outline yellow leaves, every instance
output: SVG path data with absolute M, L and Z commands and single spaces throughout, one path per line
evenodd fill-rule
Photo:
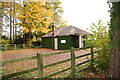
M 16 16 L 18 17 L 17 18 L 21 20 L 25 19 L 27 17 L 25 16 L 20 14 Z
M 23 31 L 28 32 L 29 32 L 29 29 L 25 26 L 23 26 Z
M 51 30 L 44 27 L 39 27 L 39 30 L 44 33 L 47 33 Z
M 28 11 L 24 12 L 27 13 L 25 15 L 31 16 L 30 12 Z
M 36 26 L 35 23 L 32 23 L 30 27 L 31 27 L 31 31 L 35 31 L 36 30 Z
M 52 10 L 47 10 L 46 12 L 46 16 L 52 17 L 54 13 L 53 12 Z
M 3 3 L 1 1 L 0 4 L 0 8 L 2 8 Z
M 0 9 L 3 5 L 4 7 L 5 8 L 9 8 L 11 3 L 9 2 L 0 2 Z
M 23 6 L 21 6 L 22 8 L 16 11 L 18 12 L 17 18 L 21 21 L 23 25 L 22 24 L 23 28 L 23 31 L 27 32 L 32 31 L 32 32 L 36 31 L 40 32 L 39 31 L 43 33 L 46 33 L 51 30 L 47 29 L 52 21 L 53 21 L 53 18 L 52 18 L 54 14 L 54 11 L 52 9 L 48 9 L 45 7 L 43 6 L 46 6 L 44 1 L 39 1 L 41 2 L 24 2 L 25 7 Z
M 33 36 L 32 40 L 33 42 L 37 41 L 35 36 Z

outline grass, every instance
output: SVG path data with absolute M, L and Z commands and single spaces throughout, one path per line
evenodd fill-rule
M 49 74 L 51 74 L 55 72 L 61 71 L 63 69 L 70 67 L 70 66 L 69 62 L 65 62 L 67 63 L 63 63 L 53 66 L 49 67 L 45 69 L 44 68 L 45 71 L 45 75 L 44 73 L 45 76 Z M 54 76 L 50 77 L 47 78 L 62 78 L 60 77 L 64 78 L 68 76 L 69 75 L 69 71 L 64 71 L 66 72 L 63 72 Z M 64 74 L 62 77 L 61 74 Z M 47 72 L 46 73 L 46 71 L 47 71 Z
M 76 69 L 76 73 L 75 74 L 76 78 L 104 78 L 104 75 L 106 75 L 102 72 L 92 72 L 90 68 L 91 67 L 89 67 L 86 69 L 85 68 L 88 66 L 89 66 L 90 63 L 91 62 L 84 64 L 80 66 L 77 66 Z M 59 71 L 66 68 L 70 66 L 70 60 L 69 62 L 63 63 L 53 66 L 49 67 L 44 69 L 44 76 L 45 76 L 52 73 Z M 20 75 L 21 76 L 16 76 L 16 78 L 37 78 L 38 74 L 37 75 L 37 71 L 33 71 L 33 72 L 28 73 Z M 69 70 L 67 71 L 66 71 L 57 75 L 50 77 L 47 78 L 69 78 L 70 76 L 70 70 Z M 23 68 L 29 68 L 29 66 L 23 67 L 25 66 L 17 66 L 19 67 L 15 68 L 16 71 L 21 71 L 25 69 Z M 14 71 L 13 70 L 13 69 L 7 70 L 3 69 L 3 74 L 8 74 Z M 18 65 L 16 64 L 14 63 L 14 65 Z M 82 70 L 84 69 L 86 70 Z
M 14 77 L 16 78 L 38 78 L 37 75 L 38 77 L 37 71 L 35 71 L 33 72 L 28 73 L 18 76 Z
M 2 69 L 2 67 L 0 71 L 2 71 L 0 73 L 2 73 L 2 75 L 8 74 L 12 72 L 13 71 Z
M 82 66 L 76 67 L 77 72 L 75 74 L 77 79 L 78 78 L 106 78 L 106 74 L 105 73 L 101 71 L 100 73 L 100 71 L 98 72 L 94 70 L 91 70 L 91 68 L 89 64 L 91 63 L 88 63 Z M 88 67 L 85 69 L 84 69 L 87 65 Z

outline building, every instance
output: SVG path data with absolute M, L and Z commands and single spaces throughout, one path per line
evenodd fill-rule
M 66 27 L 61 27 L 55 30 L 54 29 L 53 27 L 53 31 L 43 36 L 42 37 L 42 47 L 45 48 L 60 49 L 61 50 L 70 49 L 72 47 L 77 48 L 81 48 L 85 46 L 85 42 L 83 41 L 84 35 L 91 35 L 91 34 L 87 32 L 73 26 L 64 26 Z

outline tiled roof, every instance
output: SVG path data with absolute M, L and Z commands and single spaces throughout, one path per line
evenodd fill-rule
M 53 36 L 61 36 L 74 35 L 91 35 L 91 33 L 87 32 L 73 26 L 63 26 L 65 27 L 61 27 L 55 30 L 55 35 Z M 54 32 L 51 32 L 47 34 L 41 37 L 52 37 L 52 33 Z

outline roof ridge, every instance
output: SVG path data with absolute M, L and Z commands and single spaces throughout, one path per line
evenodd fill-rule
M 55 30 L 56 34 L 55 36 L 59 36 L 72 35 L 81 35 L 92 34 L 88 32 L 78 28 L 74 26 L 70 25 L 71 26 L 64 26 L 59 28 Z M 49 33 L 41 37 L 52 37 L 52 35 L 53 31 Z

